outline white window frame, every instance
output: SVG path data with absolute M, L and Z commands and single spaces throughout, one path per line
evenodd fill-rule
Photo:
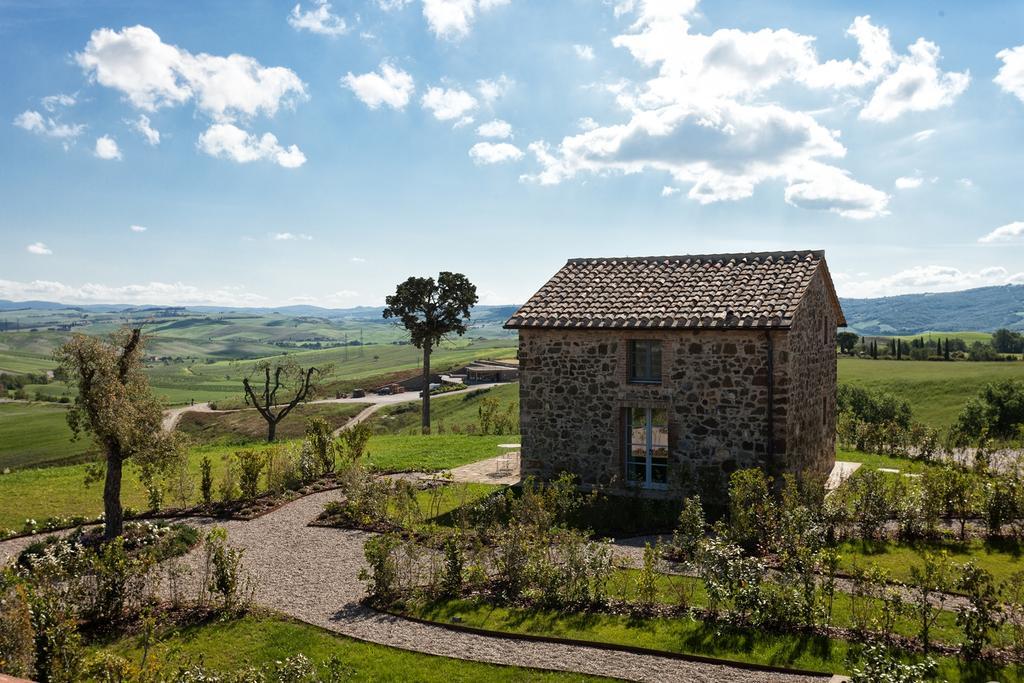
M 654 468 L 653 459 L 653 452 L 655 448 L 653 441 L 654 428 L 653 411 L 665 409 L 657 407 L 626 407 L 623 412 L 625 417 L 624 426 L 625 468 L 625 477 L 628 484 L 649 489 L 668 489 L 668 462 L 665 466 L 666 482 L 654 482 L 652 477 Z M 631 467 L 631 460 L 634 460 L 633 453 L 633 425 L 634 411 L 644 411 L 645 425 L 645 434 L 644 481 L 630 479 Z M 666 409 L 666 437 L 668 427 Z M 665 446 L 667 452 L 668 446 L 667 442 Z

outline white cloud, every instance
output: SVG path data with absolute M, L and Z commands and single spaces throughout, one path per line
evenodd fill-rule
M 972 189 L 976 186 L 971 178 L 964 177 L 957 180 L 957 182 L 962 188 L 967 189 Z
M 151 126 L 150 118 L 144 114 L 140 114 L 137 120 L 129 122 L 129 125 L 140 134 L 143 136 L 149 145 L 154 146 L 159 144 L 161 139 L 160 132 Z
M 302 12 L 301 3 L 295 5 L 288 18 L 288 23 L 297 30 L 307 30 L 313 33 L 330 36 L 336 36 L 344 34 L 348 30 L 345 20 L 341 17 L 331 13 L 331 3 L 326 0 L 313 0 L 314 8 Z
M 928 111 L 951 105 L 966 89 L 970 81 L 969 72 L 943 72 L 938 68 L 939 48 L 936 44 L 920 38 L 908 47 L 908 55 L 899 57 L 899 66 L 878 85 L 868 103 L 860 112 L 860 118 L 882 122 L 890 121 L 907 112 Z
M 376 109 L 385 104 L 397 110 L 403 109 L 408 103 L 415 89 L 414 80 L 410 74 L 394 66 L 386 60 L 381 62 L 378 72 L 371 72 L 357 76 L 350 72 L 341 79 L 342 85 L 352 90 L 356 97 L 371 109 Z
M 593 130 L 600 127 L 600 125 L 593 118 L 589 117 L 583 117 L 577 120 L 577 127 L 584 132 Z
M 376 3 L 381 10 L 386 11 L 397 11 L 405 8 L 405 7 L 413 2 L 413 0 L 376 0 Z
M 925 292 L 945 292 L 987 286 L 1024 283 L 1024 273 L 1010 273 L 1006 268 L 998 266 L 985 268 L 975 271 L 966 271 L 950 266 L 926 265 L 913 267 L 885 277 L 854 282 L 837 283 L 840 295 L 848 297 L 863 298 Z
M 453 41 L 458 40 L 467 36 L 478 13 L 500 6 L 508 4 L 510 0 L 423 0 L 423 14 L 431 31 L 439 38 Z
M 476 130 L 477 134 L 482 137 L 488 138 L 507 139 L 512 137 L 512 127 L 507 121 L 496 119 L 479 126 Z
M 52 250 L 45 244 L 41 242 L 35 242 L 27 246 L 26 249 L 29 253 L 36 255 L 52 255 Z
M 144 226 L 134 224 L 129 226 L 130 231 L 137 233 L 147 232 L 148 228 Z
M 312 241 L 312 236 L 302 233 L 280 232 L 279 233 L 275 233 L 270 237 L 275 241 Z
M 911 138 L 914 142 L 921 143 L 925 142 L 929 139 L 936 133 L 936 129 L 924 129 L 913 134 Z
M 894 184 L 897 189 L 918 189 L 923 183 L 923 178 L 915 176 L 913 177 L 906 176 L 902 177 L 898 177 L 895 181 Z
M 977 240 L 981 243 L 991 243 L 1003 241 L 1010 241 L 1024 237 L 1024 221 L 1015 221 L 999 227 Z
M 94 155 L 98 158 L 105 160 L 122 160 L 122 155 L 115 139 L 107 135 L 105 135 L 96 139 L 94 151 Z
M 200 110 L 219 121 L 230 121 L 240 116 L 250 117 L 260 114 L 272 116 L 283 106 L 287 107 L 307 97 L 305 85 L 292 70 L 282 67 L 265 67 L 253 58 L 238 54 L 222 57 L 204 53 L 194 54 L 162 41 L 159 35 L 148 27 L 139 25 L 116 31 L 106 27 L 94 31 L 83 51 L 74 57 L 89 77 L 101 85 L 121 91 L 134 106 L 145 111 L 182 104 L 193 99 Z
M 270 133 L 265 133 L 259 138 L 229 123 L 218 123 L 210 126 L 199 138 L 197 144 L 200 150 L 211 156 L 230 159 L 239 163 L 246 163 L 258 160 L 269 160 L 285 168 L 298 168 L 306 162 L 306 157 L 297 146 L 293 144 L 286 148 L 280 145 L 276 137 Z
M 68 141 L 72 141 L 84 132 L 86 126 L 82 124 L 65 124 L 51 117 L 44 117 L 39 111 L 27 110 L 16 117 L 13 122 L 14 125 L 27 131 L 36 134 Z
M 350 258 L 350 261 L 354 263 L 365 263 L 367 259 L 360 257 L 354 256 Z
M 1024 45 L 1001 50 L 995 56 L 1003 62 L 997 75 L 993 80 L 1003 91 L 1014 95 L 1024 102 Z
M 442 121 L 446 121 L 454 119 L 463 119 L 467 113 L 477 108 L 478 102 L 470 93 L 456 88 L 435 87 L 429 88 L 426 94 L 421 98 L 421 105 L 432 112 L 435 118 Z
M 61 93 L 48 96 L 41 98 L 41 103 L 44 109 L 51 113 L 61 107 L 69 107 L 75 105 L 77 100 L 74 96 Z
M 508 143 L 499 143 L 482 142 L 474 144 L 469 151 L 470 156 L 476 164 L 495 164 L 510 161 L 515 161 L 523 158 L 523 152 L 517 147 Z
M 595 54 L 593 49 L 590 45 L 574 44 L 573 47 L 575 53 L 578 58 L 585 61 L 591 61 L 595 59 Z
M 497 79 L 482 79 L 477 81 L 477 87 L 479 95 L 486 105 L 490 105 L 507 94 L 516 83 L 504 74 L 501 74 Z
M 149 304 L 158 305 L 201 305 L 248 306 L 267 305 L 267 298 L 247 291 L 241 287 L 226 286 L 207 289 L 179 282 L 175 283 L 154 282 L 117 286 L 89 283 L 77 287 L 54 281 L 37 280 L 29 282 L 0 280 L 0 298 L 19 301 L 30 300 L 47 300 L 72 304 L 93 303 Z
M 663 186 L 660 193 L 662 197 L 669 197 L 677 194 L 682 191 L 678 188 L 667 186 Z
M 852 179 L 846 171 L 822 164 L 811 164 L 806 176 L 790 184 L 785 191 L 785 200 L 791 205 L 806 209 L 827 210 L 847 218 L 862 220 L 887 215 L 889 195 L 868 185 Z

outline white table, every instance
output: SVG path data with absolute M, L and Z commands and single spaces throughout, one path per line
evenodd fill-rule
M 496 446 L 503 451 L 498 457 L 496 465 L 496 472 L 507 474 L 511 474 L 513 470 L 513 464 L 521 449 L 521 444 L 517 443 L 504 443 Z

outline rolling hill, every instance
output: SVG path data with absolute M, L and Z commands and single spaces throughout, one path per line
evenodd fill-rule
M 883 335 L 914 334 L 930 331 L 993 331 L 1000 328 L 1024 330 L 1024 285 L 1007 285 L 979 288 L 947 293 L 912 294 L 872 299 L 840 299 L 850 330 L 858 333 Z

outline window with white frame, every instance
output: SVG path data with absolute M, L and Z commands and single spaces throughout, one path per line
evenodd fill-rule
M 667 486 L 668 462 L 668 417 L 667 410 L 663 408 L 625 408 L 624 414 L 626 461 L 626 480 L 631 483 L 653 487 Z

